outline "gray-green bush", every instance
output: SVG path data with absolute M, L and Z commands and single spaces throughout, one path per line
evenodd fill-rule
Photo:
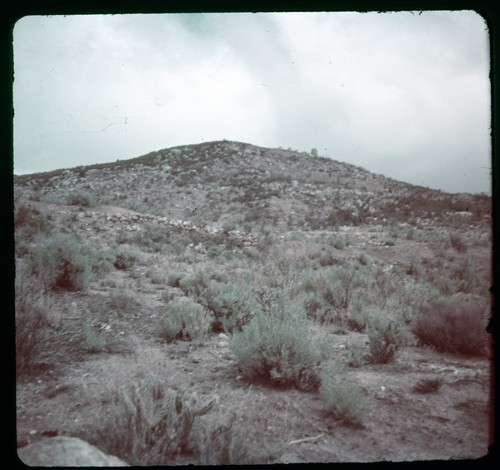
M 362 387 L 352 379 L 348 379 L 339 366 L 333 366 L 321 370 L 321 383 L 319 389 L 320 397 L 324 404 L 326 411 L 332 414 L 335 418 L 352 425 L 358 426 L 362 425 L 368 410 L 368 404 Z
M 373 316 L 368 327 L 368 334 L 371 363 L 380 363 L 385 364 L 393 361 L 396 353 L 403 344 L 405 337 L 401 326 L 397 323 L 388 319 L 382 315 Z
M 219 283 L 211 282 L 206 292 L 204 298 L 200 300 L 205 307 L 213 314 L 214 318 L 212 329 L 216 331 L 222 330 L 229 333 L 236 331 L 241 331 L 244 326 L 248 324 L 255 313 L 260 307 L 257 301 L 250 285 L 241 282 L 229 283 Z
M 49 330 L 48 313 L 50 307 L 50 303 L 45 291 L 43 283 L 36 277 L 30 276 L 28 272 L 24 269 L 18 268 L 16 273 L 15 296 L 15 332 L 16 354 L 16 373 L 17 377 L 29 374 L 34 370 L 42 352 L 47 352 L 47 334 Z
M 187 302 L 170 302 L 166 304 L 165 312 L 160 320 L 159 333 L 160 337 L 169 342 L 176 340 L 185 340 L 202 339 L 207 335 L 211 327 L 211 320 L 210 315 L 203 306 L 193 302 L 189 301 Z
M 92 267 L 92 260 L 88 249 L 82 246 L 78 240 L 73 235 L 63 235 L 59 234 L 45 240 L 33 248 L 29 254 L 29 263 L 31 274 L 39 276 L 43 281 L 46 289 L 59 290 L 80 290 L 85 288 L 90 280 Z
M 248 438 L 247 430 L 236 421 L 236 417 L 233 415 L 223 421 L 221 420 L 214 423 L 208 423 L 193 430 L 192 440 L 199 456 L 199 464 L 204 465 L 244 465 L 264 463 L 262 456 L 259 452 L 261 449 L 256 450 Z
M 96 205 L 96 201 L 93 195 L 85 191 L 78 191 L 67 196 L 67 205 L 76 205 L 84 207 L 93 207 Z
M 325 357 L 324 345 L 312 338 L 305 312 L 300 304 L 291 301 L 287 292 L 283 291 L 278 294 L 266 309 L 256 312 L 249 324 L 240 332 L 235 332 L 230 343 L 230 347 L 243 374 L 250 379 L 262 379 L 283 386 L 295 386 L 299 388 L 313 388 L 320 383 L 316 369 Z
M 115 256 L 115 260 L 113 264 L 116 269 L 121 270 L 127 270 L 131 268 L 135 264 L 137 260 L 137 256 L 133 253 L 132 253 L 127 250 L 123 249 L 119 249 Z
M 192 445 L 191 434 L 196 418 L 209 412 L 215 404 L 215 400 L 202 404 L 196 394 L 179 392 L 159 380 L 145 379 L 137 383 L 133 383 L 124 389 L 117 390 L 112 394 L 111 401 L 99 421 L 95 436 L 103 450 L 118 457 L 133 466 L 142 466 L 165 465 L 179 453 L 189 450 Z
M 350 308 L 347 320 L 347 326 L 356 331 L 364 331 L 370 321 L 372 316 L 380 315 L 380 311 L 379 311 L 373 307 L 369 307 L 364 300 L 360 298 L 354 299 Z

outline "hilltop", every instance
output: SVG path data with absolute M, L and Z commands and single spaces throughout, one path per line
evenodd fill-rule
M 17 445 L 26 464 L 43 464 L 43 446 L 74 445 L 102 461 L 103 455 L 80 441 L 53 438 L 67 436 L 79 438 L 131 465 L 306 463 L 474 459 L 487 453 L 491 411 L 491 345 L 486 329 L 489 320 L 491 273 L 491 198 L 482 195 L 452 194 L 399 182 L 352 165 L 311 154 L 222 140 L 161 150 L 133 159 L 14 177 L 16 284 Z M 60 456 L 52 446 L 47 459 Z
M 29 191 L 30 197 L 64 199 L 70 192 L 85 191 L 103 203 L 180 219 L 188 217 L 195 222 L 211 224 L 229 222 L 241 228 L 247 223 L 271 224 L 274 229 L 318 229 L 346 225 L 409 222 L 417 220 L 445 224 L 461 224 L 465 221 L 488 223 L 491 212 L 491 197 L 466 194 L 452 194 L 399 182 L 346 163 L 291 150 L 262 148 L 248 144 L 228 141 L 219 141 L 159 150 L 134 159 L 15 177 L 15 186 Z

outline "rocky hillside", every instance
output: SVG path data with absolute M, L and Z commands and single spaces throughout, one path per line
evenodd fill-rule
M 92 466 L 97 460 L 138 466 L 361 462 L 475 459 L 487 453 L 491 407 L 491 344 L 486 329 L 489 320 L 491 275 L 491 198 L 477 195 L 449 194 L 398 182 L 351 165 L 310 154 L 223 141 L 165 149 L 131 160 L 15 177 L 15 236 L 16 436 L 19 456 L 29 465 L 75 463 Z
M 16 196 L 49 202 L 67 202 L 68 198 L 84 195 L 96 203 L 119 206 L 172 219 L 189 220 L 198 225 L 224 225 L 245 230 L 258 224 L 280 230 L 313 229 L 327 229 L 344 225 L 415 223 L 457 227 L 465 224 L 490 223 L 491 199 L 485 195 L 452 194 L 399 182 L 367 171 L 359 167 L 311 154 L 289 150 L 263 148 L 248 144 L 228 141 L 218 141 L 161 150 L 133 159 L 15 177 Z

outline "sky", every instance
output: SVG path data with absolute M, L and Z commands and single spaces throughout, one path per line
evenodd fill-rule
M 25 174 L 133 158 L 164 148 L 225 139 L 274 148 L 279 147 L 308 152 L 315 147 L 319 155 L 346 162 L 401 181 L 451 192 L 491 193 L 491 116 L 489 32 L 485 20 L 473 11 L 394 12 L 390 13 L 324 12 L 320 13 L 246 13 L 29 16 L 19 19 L 13 30 L 14 60 L 14 174 Z

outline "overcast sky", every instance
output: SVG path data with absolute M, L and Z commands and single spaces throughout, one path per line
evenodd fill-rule
M 444 12 L 356 13 L 169 14 L 159 15 L 32 16 L 23 18 L 14 27 L 14 173 L 22 174 L 132 158 L 163 148 L 223 139 L 240 141 L 266 147 L 282 147 L 307 152 L 316 147 L 320 155 L 351 163 L 402 181 L 453 192 L 490 192 L 491 141 L 490 130 L 489 34 L 484 19 L 473 11 Z

